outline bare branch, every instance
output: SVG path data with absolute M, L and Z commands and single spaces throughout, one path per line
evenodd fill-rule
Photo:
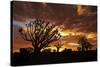
M 27 30 L 20 29 L 19 31 L 23 39 L 27 41 L 31 41 L 33 46 L 34 47 L 36 51 L 38 51 L 43 48 L 47 47 L 49 44 L 50 43 L 54 41 L 55 41 L 59 40 L 61 36 L 58 32 L 58 29 L 55 29 L 55 25 L 53 24 L 48 23 L 50 22 L 46 22 L 42 20 L 38 19 L 34 20 L 36 21 L 31 21 L 30 23 L 26 24 L 26 26 Z

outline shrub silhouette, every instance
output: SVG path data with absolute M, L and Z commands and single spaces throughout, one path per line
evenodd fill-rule
M 56 52 L 55 48 L 54 50 L 53 48 L 53 52 Z
M 65 49 L 61 52 L 67 52 L 67 48 L 63 48 Z
M 51 52 L 51 49 L 49 47 L 48 49 L 45 49 L 41 52 Z
M 21 35 L 24 40 L 32 42 L 32 46 L 34 47 L 34 51 L 36 54 L 40 52 L 40 50 L 48 46 L 49 44 L 50 43 L 54 41 L 55 41 L 59 40 L 61 36 L 59 32 L 58 34 L 58 29 L 54 28 L 57 27 L 53 24 L 49 24 L 51 23 L 38 19 L 37 19 L 33 21 L 31 21 L 25 25 L 25 28 L 27 29 L 21 28 L 20 27 L 19 31 Z

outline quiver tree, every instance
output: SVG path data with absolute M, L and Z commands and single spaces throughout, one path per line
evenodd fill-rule
M 88 42 L 86 37 L 84 36 L 80 38 L 78 42 L 81 46 L 81 50 L 84 51 L 90 50 L 92 47 L 92 45 Z
M 59 41 L 56 45 L 53 45 L 57 48 L 57 52 L 59 52 L 59 49 L 65 44 L 61 44 Z
M 44 20 L 37 19 L 33 21 L 28 22 L 30 23 L 25 24 L 25 25 L 24 29 L 23 27 L 19 29 L 19 31 L 21 35 L 24 40 L 32 42 L 32 46 L 34 47 L 34 52 L 36 53 L 40 52 L 40 50 L 48 46 L 49 44 L 50 43 L 54 41 L 55 41 L 59 40 L 61 36 L 59 32 L 58 34 L 58 28 L 57 30 L 55 25 L 48 22 L 42 21 Z

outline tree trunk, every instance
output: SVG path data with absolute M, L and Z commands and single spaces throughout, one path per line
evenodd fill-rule
M 84 44 L 82 44 L 82 51 L 85 51 Z
M 34 53 L 35 55 L 39 55 L 41 49 L 39 48 L 37 44 L 35 46 L 32 42 L 32 46 L 34 47 Z
M 34 52 L 36 55 L 40 53 L 40 49 L 36 47 L 34 47 Z
M 59 52 L 59 48 L 57 48 L 57 52 Z

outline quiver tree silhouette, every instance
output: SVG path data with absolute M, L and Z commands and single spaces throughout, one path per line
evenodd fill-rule
M 50 42 L 51 44 L 51 42 L 59 40 L 61 36 L 59 32 L 58 34 L 58 28 L 57 30 L 55 25 L 45 21 L 38 19 L 37 19 L 33 21 L 28 22 L 30 23 L 25 24 L 25 30 L 23 27 L 19 29 L 19 31 L 21 35 L 24 40 L 32 42 L 32 46 L 34 47 L 34 51 L 35 53 L 39 53 L 41 49 L 43 49 L 49 45 Z
M 57 52 L 59 52 L 59 49 L 65 44 L 61 44 L 61 42 L 59 42 L 55 45 L 53 45 L 57 48 Z
M 85 47 L 87 51 L 88 50 L 91 50 L 92 48 L 92 44 L 91 44 L 88 42 L 87 42 Z
M 81 46 L 81 50 L 83 51 L 87 51 L 91 49 L 92 47 L 92 45 L 88 42 L 86 37 L 84 36 L 80 38 L 78 42 Z

